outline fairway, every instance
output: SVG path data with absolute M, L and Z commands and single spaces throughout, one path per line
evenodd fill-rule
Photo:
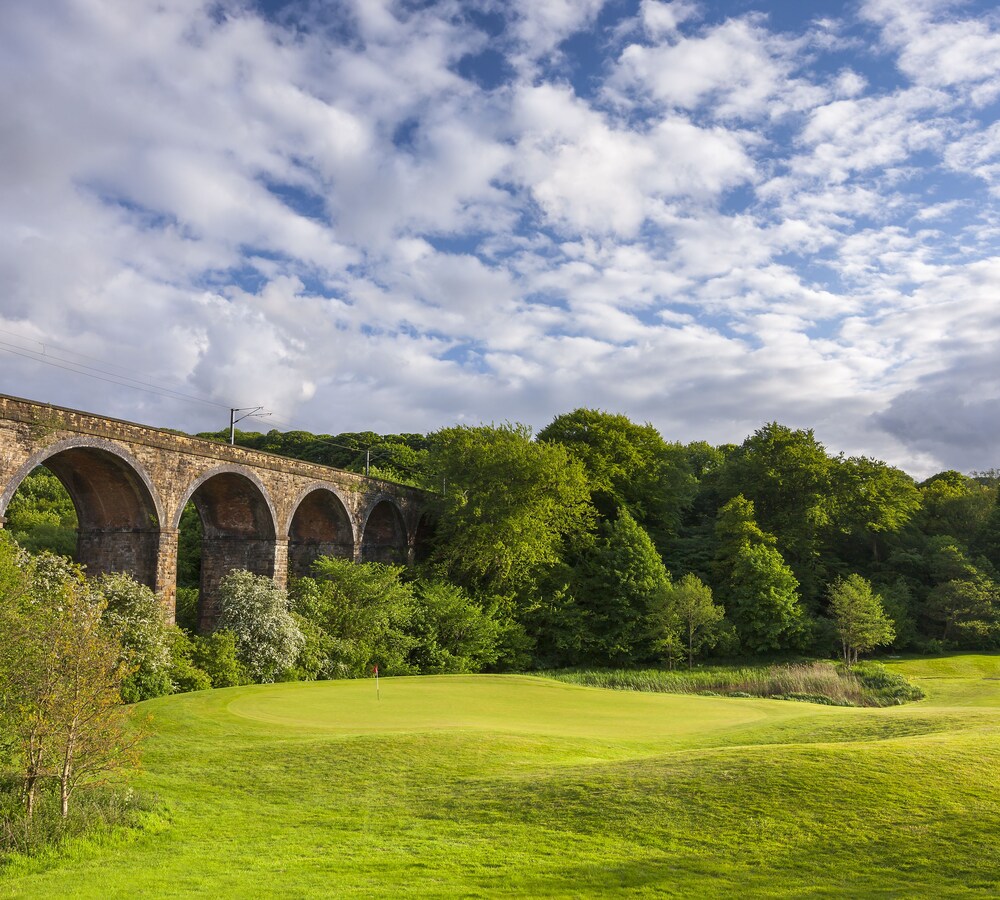
M 996 896 L 1000 886 L 1000 656 L 961 655 L 892 663 L 926 689 L 927 701 L 888 709 L 844 709 L 792 702 L 607 691 L 525 676 L 453 676 L 383 679 L 378 700 L 373 681 L 301 683 L 236 688 L 159 698 L 136 709 L 151 714 L 154 728 L 137 788 L 157 795 L 164 813 L 141 832 L 69 845 L 58 857 L 19 863 L 0 879 L 0 895 L 14 897 L 248 896 L 335 897 L 636 896 L 887 897 Z

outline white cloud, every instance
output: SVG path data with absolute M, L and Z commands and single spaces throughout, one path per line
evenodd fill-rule
M 670 439 L 737 441 L 769 418 L 816 429 L 833 449 L 882 454 L 925 473 L 934 466 L 989 467 L 995 431 L 983 418 L 995 411 L 999 220 L 984 189 L 1000 190 L 1000 136 L 981 104 L 996 84 L 994 19 L 936 3 L 868 2 L 864 13 L 881 28 L 882 46 L 865 46 L 849 18 L 779 32 L 764 14 L 732 18 L 721 5 L 643 0 L 636 13 L 596 0 L 481 5 L 505 26 L 490 38 L 456 0 L 421 6 L 362 0 L 317 8 L 297 31 L 234 3 L 64 0 L 11 6 L 0 39 L 0 328 L 46 345 L 51 361 L 75 354 L 219 404 L 188 404 L 92 382 L 5 352 L 0 359 L 6 391 L 187 429 L 222 425 L 229 405 L 263 403 L 312 430 L 426 430 L 456 421 L 522 419 L 538 426 L 576 405 L 602 406 L 656 423 Z M 500 85 L 487 90 L 459 72 L 487 49 L 505 65 Z M 576 34 L 596 58 L 567 56 L 565 40 Z M 885 70 L 887 49 L 912 85 Z

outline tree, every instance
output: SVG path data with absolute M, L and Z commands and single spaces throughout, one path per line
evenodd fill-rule
M 921 507 L 921 495 L 912 478 L 905 473 L 878 460 L 866 457 L 851 457 L 836 460 L 832 468 L 835 515 L 842 530 L 855 532 L 863 536 L 869 544 L 875 562 L 879 560 L 878 536 L 898 531 L 906 525 Z
M 538 434 L 538 441 L 553 441 L 566 446 L 585 466 L 594 504 L 606 519 L 614 519 L 623 507 L 660 543 L 677 533 L 683 512 L 690 503 L 696 488 L 696 481 L 691 471 L 686 450 L 679 445 L 667 443 L 651 424 L 638 425 L 625 416 L 592 409 L 581 408 L 558 417 Z
M 775 546 L 775 539 L 756 524 L 754 504 L 739 494 L 720 509 L 716 527 L 718 546 L 714 568 L 719 593 L 745 647 L 754 653 L 790 649 L 800 640 L 803 629 L 803 613 L 798 592 L 798 581 Z
M 286 592 L 277 587 L 271 579 L 242 570 L 234 570 L 222 580 L 219 590 L 220 614 L 218 624 L 219 630 L 228 630 L 234 634 L 238 657 L 254 680 L 263 683 L 271 682 L 294 664 L 303 642 L 303 637 L 289 611 L 289 602 Z
M 712 630 L 724 617 L 724 610 L 721 605 L 714 603 L 711 588 L 703 583 L 697 576 L 688 573 L 677 583 L 671 586 L 667 603 L 680 626 L 686 641 L 689 668 L 693 667 L 693 658 L 698 648 L 712 640 Z
M 70 557 L 75 553 L 77 541 L 77 514 L 71 498 L 63 485 L 53 473 L 40 466 L 25 477 L 14 494 L 5 512 L 6 520 L 5 526 L 20 545 L 32 553 L 47 551 Z
M 439 580 L 421 580 L 414 585 L 415 605 L 411 626 L 416 642 L 411 654 L 411 659 L 421 673 L 456 673 L 477 672 L 497 661 L 503 628 L 503 624 L 493 611 L 483 608 L 458 587 Z
M 844 662 L 848 665 L 857 662 L 859 652 L 868 652 L 876 647 L 890 644 L 896 638 L 892 622 L 884 611 L 881 597 L 873 591 L 870 582 L 855 573 L 844 578 L 839 578 L 830 586 L 829 593 L 830 612 L 841 643 Z
M 565 539 L 591 527 L 593 512 L 583 465 L 559 444 L 532 441 L 530 430 L 523 425 L 444 428 L 432 435 L 431 467 L 445 479 L 446 491 L 440 502 L 433 563 L 450 579 L 477 594 L 530 596 L 544 572 L 559 561 Z
M 103 622 L 105 599 L 88 585 L 80 567 L 47 553 L 35 558 L 19 552 L 4 533 L 0 537 L 0 625 L 4 638 L 0 648 L 0 714 L 16 739 L 22 768 L 26 811 L 30 818 L 34 810 L 38 785 L 43 778 L 58 781 L 62 816 L 67 816 L 72 795 L 81 783 L 100 783 L 113 771 L 134 765 L 142 732 L 128 729 L 119 691 L 127 671 L 121 644 Z
M 748 437 L 741 446 L 728 456 L 720 472 L 719 486 L 722 496 L 730 498 L 741 495 L 753 502 L 760 527 L 775 537 L 783 557 L 789 561 L 809 597 L 818 595 L 824 561 L 820 558 L 820 533 L 830 522 L 832 506 L 831 495 L 832 461 L 811 430 L 794 430 L 773 421 Z
M 584 653 L 593 661 L 614 665 L 627 665 L 653 657 L 658 636 L 657 621 L 659 611 L 666 606 L 671 580 L 650 537 L 627 511 L 622 510 L 615 522 L 602 524 L 600 535 L 593 552 L 582 561 L 582 576 L 576 588 L 577 599 L 585 618 Z
M 318 677 L 365 677 L 377 663 L 381 673 L 397 675 L 415 674 L 417 670 L 409 660 L 416 641 L 410 631 L 416 603 L 411 585 L 403 581 L 404 567 L 375 563 L 356 564 L 349 560 L 321 556 L 312 564 L 315 576 L 296 579 L 291 588 L 292 607 L 296 613 L 320 628 L 329 641 L 325 648 L 326 662 L 314 667 Z

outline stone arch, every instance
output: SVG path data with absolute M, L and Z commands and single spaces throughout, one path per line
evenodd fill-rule
M 123 448 L 111 441 L 83 436 L 58 441 L 32 454 L 19 469 L 0 496 L 0 512 L 4 511 L 25 476 L 42 464 L 61 481 L 74 504 L 79 522 L 76 557 L 91 576 L 111 572 L 127 572 L 140 582 L 154 589 L 163 587 L 157 583 L 159 539 L 163 513 L 158 493 L 141 463 Z
M 219 466 L 203 474 L 190 486 L 175 513 L 173 527 L 177 528 L 187 501 L 194 504 L 202 524 L 202 555 L 199 591 L 199 632 L 211 631 L 218 618 L 217 594 L 221 581 L 234 569 L 243 569 L 284 582 L 284 560 L 279 560 L 275 509 L 267 489 L 253 473 L 239 466 Z
M 430 513 L 421 513 L 414 530 L 413 545 L 413 560 L 418 563 L 427 560 L 431 554 L 436 526 L 436 521 Z
M 363 519 L 360 557 L 362 562 L 374 562 L 404 564 L 408 562 L 408 536 L 402 513 L 394 500 L 387 496 L 380 496 L 371 503 Z
M 345 501 L 331 485 L 316 483 L 306 488 L 296 499 L 288 525 L 288 572 L 291 577 L 300 577 L 308 574 L 312 562 L 320 556 L 331 556 L 354 560 L 356 541 L 353 525 Z

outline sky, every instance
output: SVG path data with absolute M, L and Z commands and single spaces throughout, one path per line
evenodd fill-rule
M 240 423 L 253 430 L 424 432 L 450 425 L 516 421 L 538 428 L 583 405 L 653 423 L 669 441 L 738 442 L 769 421 L 813 430 L 831 453 L 875 456 L 922 478 L 942 469 L 978 470 L 1000 466 L 1000 14 L 993 2 L 696 0 L 292 0 L 50 0 L 4 4 L 0 34 L 0 392 L 150 424 L 196 431 L 227 427 L 230 407 L 263 407 L 272 417 Z

